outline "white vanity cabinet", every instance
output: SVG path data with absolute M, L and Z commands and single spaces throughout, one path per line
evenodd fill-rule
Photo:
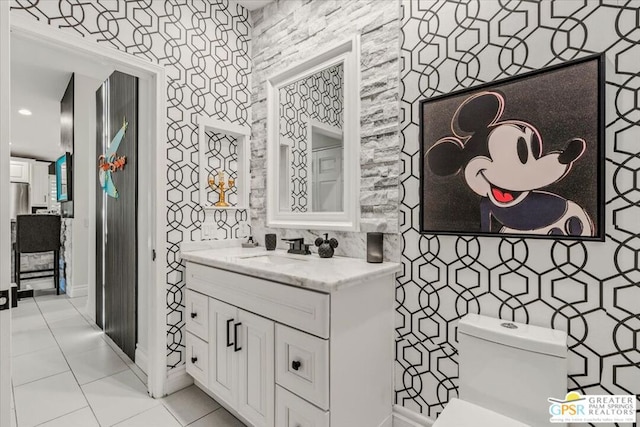
M 196 384 L 211 394 L 224 406 L 251 426 L 291 427 L 374 427 L 391 425 L 392 402 L 394 276 L 393 271 L 362 282 L 321 292 L 187 261 L 186 331 L 187 371 L 196 380 Z
M 188 313 L 186 346 L 187 350 L 187 372 L 256 427 L 273 426 L 274 391 L 272 386 L 274 381 L 274 322 L 202 294 L 189 290 L 187 294 L 187 309 Z M 206 329 L 197 321 L 205 317 L 209 320 Z

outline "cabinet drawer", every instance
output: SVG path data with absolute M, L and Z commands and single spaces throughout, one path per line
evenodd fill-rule
M 189 290 L 187 290 L 186 299 L 186 327 L 187 331 L 191 332 L 205 341 L 208 341 L 208 296 Z
M 328 341 L 279 324 L 276 327 L 276 383 L 291 391 L 325 410 L 329 409 L 329 346 Z
M 196 380 L 208 387 L 208 344 L 204 341 L 187 331 L 186 338 L 186 371 Z
M 276 420 L 275 425 L 279 427 L 329 427 L 330 420 L 328 411 L 324 411 L 279 386 L 276 386 Z
M 215 268 L 187 262 L 187 284 L 188 288 L 265 317 L 297 328 L 323 338 L 329 338 L 329 295 L 303 289 Z

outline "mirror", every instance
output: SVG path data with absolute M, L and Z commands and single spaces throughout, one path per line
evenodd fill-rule
M 279 109 L 278 113 L 280 154 L 279 204 L 281 211 L 298 212 L 342 212 L 344 203 L 343 198 L 343 136 L 344 108 L 343 79 L 344 63 L 339 63 L 279 88 Z
M 356 231 L 359 208 L 359 142 L 358 39 L 354 38 L 268 79 L 268 164 L 269 194 L 267 218 L 268 226 L 275 227 L 306 228 Z
M 250 128 L 248 127 L 200 116 L 199 121 L 199 182 L 200 204 L 205 210 L 226 209 L 245 209 L 248 205 L 248 194 L 249 182 L 248 163 Z

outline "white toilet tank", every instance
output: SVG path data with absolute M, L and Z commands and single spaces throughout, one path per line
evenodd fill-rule
M 459 321 L 458 330 L 459 376 L 459 394 L 461 399 L 476 404 L 532 426 L 548 426 L 550 417 L 548 410 L 550 403 L 546 400 L 550 397 L 564 399 L 567 388 L 567 337 L 566 332 L 492 318 L 474 314 L 468 314 Z

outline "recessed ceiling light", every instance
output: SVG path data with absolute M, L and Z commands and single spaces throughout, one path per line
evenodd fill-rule
M 18 113 L 22 115 L 28 116 L 32 115 L 32 112 L 30 110 L 26 109 L 23 108 L 23 109 L 18 110 Z

